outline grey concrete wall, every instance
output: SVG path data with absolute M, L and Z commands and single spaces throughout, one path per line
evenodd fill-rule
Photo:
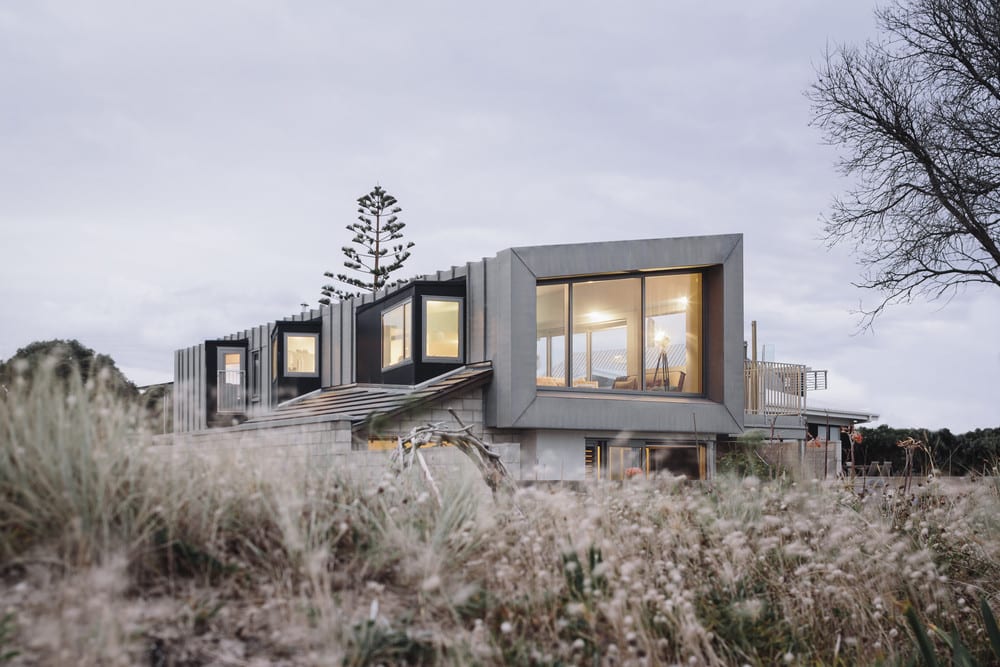
M 526 479 L 571 481 L 585 479 L 584 452 L 586 433 L 574 431 L 544 431 L 537 433 L 535 444 L 535 460 L 522 462 L 522 468 Z
M 208 447 L 218 450 L 232 449 L 247 452 L 251 457 L 260 455 L 281 458 L 291 455 L 300 456 L 325 455 L 351 451 L 351 437 L 350 422 L 341 420 L 306 424 L 286 425 L 268 428 L 255 427 L 251 428 L 241 426 L 198 431 L 194 433 L 175 433 L 172 438 L 155 440 L 162 445 L 170 445 L 179 451 L 194 450 Z
M 200 455 L 227 457 L 232 460 L 256 463 L 267 466 L 298 465 L 303 463 L 310 467 L 332 467 L 349 478 L 376 481 L 389 469 L 391 453 L 352 449 L 352 435 L 348 421 L 333 421 L 269 428 L 221 428 L 186 434 L 153 437 L 153 455 L 177 457 Z M 442 481 L 461 475 L 479 474 L 465 455 L 451 447 L 432 447 L 421 451 L 436 480 Z M 520 448 L 517 442 L 491 443 L 490 448 L 500 455 L 508 470 L 515 479 L 520 479 Z

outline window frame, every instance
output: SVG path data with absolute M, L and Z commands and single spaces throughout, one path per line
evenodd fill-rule
M 246 386 L 247 376 L 247 351 L 243 346 L 221 345 L 216 348 L 217 367 L 216 372 L 216 387 L 215 410 L 216 414 L 242 414 L 246 412 L 248 391 Z M 234 371 L 229 369 L 225 362 L 225 357 L 232 354 L 238 355 L 239 361 L 239 369 Z M 223 391 L 231 392 L 235 391 L 235 397 L 234 402 L 237 407 L 222 407 L 226 401 L 223 397 Z M 229 381 L 230 373 L 235 373 L 239 381 L 234 383 Z
M 278 380 L 279 374 L 279 365 L 278 361 L 279 353 L 279 344 L 277 335 L 276 334 L 272 336 L 270 349 L 271 363 L 271 380 L 272 384 Z
M 421 314 L 422 318 L 421 333 L 421 361 L 431 363 L 462 363 L 465 355 L 465 337 L 464 298 L 459 296 L 446 296 L 425 295 L 421 296 Z M 450 357 L 432 356 L 427 353 L 428 337 L 428 318 L 427 309 L 429 301 L 450 302 L 458 303 L 458 356 Z
M 413 317 L 412 296 L 380 311 L 379 318 L 379 343 L 381 370 L 384 371 L 402 367 L 413 362 Z M 385 316 L 400 308 L 403 312 L 403 333 L 404 355 L 408 352 L 408 356 L 387 365 L 385 357 L 386 348 L 385 343 Z M 406 317 L 406 306 L 409 306 L 409 318 Z
M 251 401 L 259 401 L 262 387 L 261 376 L 261 370 L 262 366 L 261 361 L 262 354 L 260 349 L 255 349 L 250 351 L 249 378 L 249 395 Z
M 281 366 L 283 377 L 318 377 L 320 369 L 320 361 L 319 334 L 314 332 L 283 331 L 282 341 L 284 354 L 283 362 Z M 299 371 L 290 371 L 288 367 L 289 359 L 289 350 L 288 341 L 289 337 L 312 338 L 314 344 L 315 370 L 307 372 Z
M 568 277 L 542 279 L 536 280 L 536 287 L 554 285 L 567 285 L 566 334 L 566 349 L 565 384 L 558 386 L 535 385 L 535 390 L 552 391 L 571 391 L 579 393 L 596 393 L 633 394 L 647 397 L 660 396 L 694 398 L 707 396 L 707 389 L 703 380 L 700 392 L 680 391 L 649 391 L 646 387 L 645 372 L 640 373 L 638 389 L 626 389 L 578 387 L 572 386 L 573 339 L 576 333 L 573 329 L 574 318 L 573 289 L 575 284 L 599 281 L 610 281 L 631 278 L 640 278 L 640 299 L 641 353 L 645 354 L 646 339 L 645 324 L 647 318 L 646 307 L 646 278 L 676 275 L 700 275 L 702 279 L 701 306 L 701 338 L 700 369 L 702 378 L 706 378 L 708 341 L 707 332 L 708 328 L 709 306 L 704 286 L 704 279 L 708 267 L 673 269 L 651 271 L 646 270 L 604 274 L 588 274 Z M 536 322 L 536 346 L 537 344 L 537 320 Z

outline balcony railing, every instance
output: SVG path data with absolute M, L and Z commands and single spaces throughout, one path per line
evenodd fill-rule
M 800 415 L 805 407 L 806 393 L 806 369 L 805 365 L 770 362 L 755 362 L 747 360 L 745 364 L 745 377 L 746 413 L 761 415 Z
M 241 413 L 246 411 L 245 371 L 227 370 L 219 370 L 217 374 L 217 413 Z

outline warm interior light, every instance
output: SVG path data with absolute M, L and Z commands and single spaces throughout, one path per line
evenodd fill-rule
M 659 348 L 665 349 L 669 346 L 671 338 L 665 330 L 656 329 L 654 336 L 654 341 Z

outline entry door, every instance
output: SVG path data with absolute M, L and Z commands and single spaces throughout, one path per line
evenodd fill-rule
M 219 347 L 217 354 L 217 413 L 241 413 L 245 411 L 246 393 L 246 381 L 245 354 L 242 348 Z

